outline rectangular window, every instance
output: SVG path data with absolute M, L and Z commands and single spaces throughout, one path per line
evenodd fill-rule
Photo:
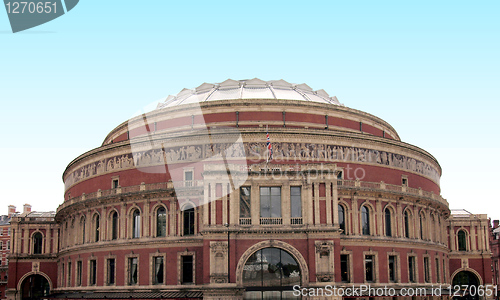
M 3 250 L 3 241 L 0 241 L 0 250 Z
M 107 260 L 107 283 L 108 285 L 112 285 L 115 284 L 115 264 L 116 262 L 114 258 L 112 258 Z
M 181 273 L 182 279 L 182 284 L 186 284 L 193 283 L 193 256 L 189 255 L 191 256 L 182 256 L 182 275 Z
M 71 286 L 71 281 L 72 267 L 72 263 L 70 262 L 68 262 L 68 269 L 67 278 L 68 276 L 67 281 L 67 286 Z
M 240 187 L 240 218 L 251 218 L 251 187 Z
M 365 255 L 365 276 L 366 282 L 373 282 L 374 280 L 374 256 L 372 255 Z
M 0 236 L 3 236 L 3 228 L 0 228 Z
M 415 261 L 415 257 L 413 256 L 409 256 L 408 259 L 408 264 L 409 278 L 409 282 L 415 282 L 416 278 Z
M 65 265 L 66 264 L 62 263 L 61 272 L 60 282 L 63 287 L 65 283 Z
M 260 187 L 260 202 L 261 218 L 281 218 L 281 187 Z
M 136 285 L 138 282 L 138 257 L 128 258 L 128 266 L 129 270 L 128 279 L 129 285 Z
M 429 261 L 429 257 L 424 257 L 423 262 L 424 260 L 424 279 L 426 283 L 429 283 L 430 281 L 430 272 Z
M 345 254 L 342 254 L 340 258 L 341 268 L 341 281 L 344 282 L 349 282 L 349 277 L 350 272 L 349 271 L 350 267 L 349 262 L 349 255 Z
M 396 272 L 397 268 L 396 264 L 397 262 L 397 258 L 398 257 L 390 255 L 388 259 L 388 263 L 389 279 L 390 282 L 396 282 Z
M 7 246 L 6 250 L 10 250 L 10 241 L 7 241 Z
M 443 283 L 446 283 L 446 268 L 445 259 L 443 259 L 442 263 L 443 269 L 442 267 L 443 275 Z
M 76 279 L 76 284 L 77 286 L 81 286 L 82 284 L 82 261 L 77 261 Z
M 117 179 L 113 179 L 112 182 L 112 188 L 115 189 L 119 187 L 119 180 Z
M 185 186 L 188 187 L 193 186 L 193 172 L 191 171 L 185 171 Z
M 154 284 L 164 284 L 164 258 L 162 257 L 154 257 L 154 269 L 153 280 Z
M 90 263 L 90 272 L 89 285 L 96 285 L 97 269 L 97 261 L 95 260 L 91 260 Z
M 291 217 L 294 218 L 301 218 L 302 216 L 301 194 L 301 187 L 299 186 L 297 187 L 290 187 L 291 207 Z
M 11 229 L 9 226 L 7 235 L 10 236 L 11 234 Z
M 435 259 L 436 271 L 436 282 L 438 283 L 442 282 L 440 280 L 440 271 L 439 258 L 437 258 Z

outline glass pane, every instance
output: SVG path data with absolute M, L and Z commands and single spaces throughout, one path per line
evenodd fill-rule
M 250 218 L 251 216 L 251 188 L 249 187 L 241 187 L 240 190 L 240 217 L 243 218 Z
M 160 284 L 164 282 L 164 268 L 163 257 L 155 257 L 155 282 L 156 284 Z
M 138 210 L 135 210 L 133 214 L 133 238 L 139 238 L 140 236 L 140 214 Z
M 195 226 L 194 221 L 195 223 L 194 208 L 190 208 L 184 211 L 184 235 L 192 235 L 194 234 Z
M 392 236 L 391 223 L 391 213 L 389 209 L 387 207 L 385 210 L 385 218 L 386 232 L 386 236 Z
M 408 238 L 410 237 L 409 232 L 410 228 L 409 230 L 409 216 L 407 211 L 405 211 L 404 218 L 405 226 L 404 230 L 405 228 L 405 237 Z
M 243 271 L 243 280 L 245 287 L 291 287 L 294 285 L 301 283 L 301 277 L 299 265 L 291 255 L 285 251 L 277 248 L 266 248 L 258 251 L 251 255 L 245 264 Z
M 271 195 L 271 217 L 276 218 L 282 217 L 281 216 L 281 195 L 279 194 L 277 195 Z
M 349 268 L 348 259 L 348 255 L 341 255 L 341 278 L 342 282 L 348 282 L 349 280 Z
M 365 257 L 365 267 L 366 281 L 373 281 L 373 257 L 369 255 L 368 255 L 366 256 Z
M 362 234 L 365 235 L 369 235 L 370 233 L 370 224 L 369 215 L 369 211 L 367 207 L 363 206 L 361 210 L 362 212 Z
M 192 283 L 193 281 L 193 256 L 182 256 L 182 261 L 183 265 L 182 276 L 183 280 L 182 283 Z
M 291 196 L 291 217 L 293 218 L 298 217 L 302 217 L 301 200 L 301 187 L 292 187 L 290 188 Z
M 118 235 L 118 216 L 116 212 L 114 212 L 112 216 L 112 239 L 115 240 L 117 239 Z
M 270 188 L 268 187 L 261 187 L 260 190 L 260 201 L 261 217 L 266 218 L 272 217 L 271 216 L 271 203 Z
M 345 216 L 344 207 L 342 205 L 338 205 L 338 209 L 339 225 L 340 229 L 343 230 L 341 234 L 346 234 L 345 229 Z
M 166 236 L 166 211 L 164 207 L 160 207 L 157 211 L 157 237 L 162 237 Z

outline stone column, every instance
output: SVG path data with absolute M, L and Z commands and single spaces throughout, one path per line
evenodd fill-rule
M 356 195 L 353 195 L 352 198 L 351 202 L 352 210 L 352 214 L 353 234 L 356 235 L 360 235 L 360 230 L 359 226 L 360 222 L 359 217 L 358 218 L 359 214 L 358 200 Z
M 480 239 L 480 231 L 478 237 L 477 227 L 475 226 L 470 226 L 469 235 L 470 250 L 473 251 L 481 250 L 482 246 L 481 242 L 477 243 L 476 242 L 476 238 L 479 237 Z M 479 249 L 477 246 L 479 243 Z
M 123 203 L 120 208 L 120 218 L 119 216 L 120 222 L 120 230 L 119 235 L 122 239 L 127 237 L 126 222 L 126 205 L 127 204 Z
M 175 198 L 171 198 L 173 199 L 170 199 L 169 219 L 170 225 L 170 235 L 172 236 L 176 236 L 177 234 L 177 225 L 176 227 L 177 221 L 177 204 Z
M 381 201 L 380 199 L 376 199 L 375 211 L 374 215 L 377 222 L 376 230 L 375 235 L 376 235 L 380 236 L 385 235 L 384 228 L 384 224 L 382 208 Z
M 333 181 L 332 182 L 332 198 L 333 208 L 332 206 L 333 212 L 333 224 L 339 224 L 339 220 L 338 215 L 339 214 L 338 209 L 338 198 L 337 181 L 335 180 Z M 346 231 L 348 231 L 347 228 L 348 224 L 347 219 L 349 218 L 348 213 L 349 212 L 345 211 L 344 219 L 346 227 Z
M 52 229 L 50 225 L 48 225 L 48 227 L 46 229 L 46 238 L 45 249 L 45 253 L 51 253 L 51 241 L 52 237 L 51 232 L 52 234 Z M 69 243 L 69 238 L 68 240 L 68 245 Z
M 239 224 L 239 211 L 240 209 L 239 204 L 240 206 L 239 199 L 239 189 L 235 189 L 230 193 L 229 198 L 229 214 L 230 224 L 235 225 Z
M 216 182 L 211 182 L 210 185 L 210 199 L 211 203 L 210 208 L 211 206 L 210 212 L 211 216 L 210 225 L 215 225 L 216 223 L 216 200 L 217 202 L 216 191 L 217 186 Z
M 287 181 L 283 183 L 282 188 L 282 196 L 281 194 L 282 200 L 281 204 L 282 216 L 283 224 L 286 225 L 290 225 L 291 212 L 290 185 L 289 181 Z
M 319 195 L 319 183 L 313 183 L 314 195 L 314 221 L 315 219 L 314 225 L 316 225 L 320 224 L 320 214 Z
M 306 215 L 305 214 L 306 219 L 304 223 L 309 225 L 313 225 L 313 219 L 314 209 L 313 204 L 312 191 L 313 187 L 311 183 L 307 183 L 304 186 L 305 191 L 304 192 L 304 203 Z
M 252 225 L 259 225 L 260 223 L 260 196 L 259 187 L 255 181 L 252 181 L 251 186 L 251 198 L 250 203 L 251 201 L 251 221 Z
M 222 203 L 222 224 L 229 223 L 227 207 L 228 201 L 228 197 L 229 199 L 228 193 L 227 184 L 222 183 L 222 195 L 221 199 Z
M 450 241 L 450 248 L 452 251 L 456 251 L 457 250 L 456 247 L 455 233 L 455 229 L 453 225 L 451 226 L 450 227 L 450 235 L 449 233 Z
M 331 182 L 327 181 L 325 184 L 326 192 L 326 198 L 325 196 L 326 204 L 326 223 L 329 225 L 333 224 L 332 223 L 332 191 Z
M 209 224 L 209 205 L 210 201 L 209 190 L 209 183 L 206 181 L 204 181 L 204 199 L 203 203 L 204 203 L 202 208 L 203 212 L 202 225 L 204 226 L 208 226 Z
M 396 205 L 396 210 L 395 214 L 394 219 L 396 222 L 396 237 L 403 237 L 404 235 L 404 230 L 403 226 L 404 218 L 403 214 L 402 207 L 401 203 L 398 201 Z
M 143 209 L 143 213 L 144 217 L 142 219 L 143 227 L 142 237 L 150 237 L 151 235 L 149 228 L 150 226 L 150 204 L 149 200 L 148 200 L 144 202 Z

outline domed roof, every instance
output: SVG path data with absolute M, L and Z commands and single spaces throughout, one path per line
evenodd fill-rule
M 249 80 L 241 80 L 237 81 L 229 79 L 221 83 L 209 84 L 211 83 L 204 83 L 194 89 L 184 89 L 175 96 L 170 95 L 164 102 L 158 104 L 157 109 L 160 109 L 179 105 L 209 101 L 240 99 L 273 99 L 298 100 L 332 104 L 343 106 L 335 96 L 331 97 L 323 90 L 314 91 L 306 84 L 292 84 L 282 80 L 264 81 L 257 78 Z

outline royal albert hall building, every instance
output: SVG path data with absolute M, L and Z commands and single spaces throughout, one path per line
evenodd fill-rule
M 337 299 L 320 294 L 327 285 L 338 287 L 389 287 L 399 292 L 404 288 L 424 288 L 430 293 L 432 286 L 449 284 L 458 270 L 468 270 L 475 275 L 478 285 L 492 282 L 487 257 L 488 239 L 481 235 L 488 230 L 483 215 L 475 216 L 475 224 L 464 222 L 456 228 L 450 226 L 450 208 L 440 194 L 441 167 L 433 156 L 421 148 L 402 142 L 395 129 L 385 121 L 368 113 L 346 107 L 323 90 L 313 91 L 308 85 L 254 79 L 202 85 L 194 89 L 185 89 L 175 96 L 170 96 L 155 109 L 124 122 L 108 134 L 101 146 L 83 154 L 72 161 L 63 174 L 65 186 L 64 201 L 53 214 L 13 217 L 13 247 L 9 271 L 8 297 L 15 300 L 48 297 L 70 299 Z M 382 296 L 365 293 L 346 298 Z M 458 253 L 455 264 L 450 263 L 454 251 Z

